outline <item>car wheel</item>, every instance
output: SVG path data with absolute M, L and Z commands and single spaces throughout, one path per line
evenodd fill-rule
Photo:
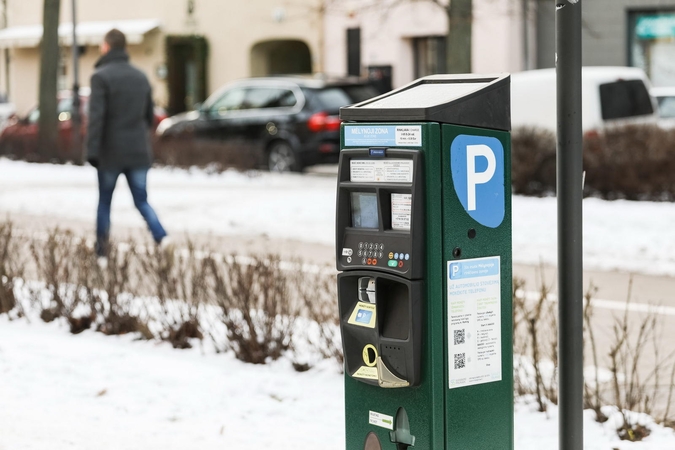
M 272 172 L 276 172 L 280 173 L 293 171 L 294 172 L 299 172 L 303 169 L 298 161 L 294 151 L 290 144 L 284 141 L 280 141 L 273 144 L 268 153 L 268 169 Z

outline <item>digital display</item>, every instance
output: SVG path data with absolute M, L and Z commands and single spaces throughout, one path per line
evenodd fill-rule
M 351 194 L 352 212 L 352 226 L 355 228 L 368 228 L 375 229 L 379 228 L 377 195 L 374 193 L 352 192 Z

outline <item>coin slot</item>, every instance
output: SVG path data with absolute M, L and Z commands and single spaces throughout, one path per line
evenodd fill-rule
M 363 352 L 363 359 L 366 366 L 370 367 L 374 367 L 376 364 L 378 354 L 376 349 L 374 345 L 369 344 L 364 347 Z

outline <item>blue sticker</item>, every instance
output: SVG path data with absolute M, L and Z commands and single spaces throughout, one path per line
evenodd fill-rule
M 451 280 L 458 280 L 462 279 L 482 277 L 500 275 L 500 257 L 487 257 L 468 260 L 449 262 L 448 265 L 448 278 Z
M 451 144 L 451 171 L 454 188 L 462 205 L 469 215 L 479 223 L 487 227 L 496 228 L 503 222 L 505 214 L 504 157 L 504 150 L 500 141 L 492 137 L 465 135 L 458 135 Z
M 344 146 L 396 146 L 396 126 L 361 126 L 349 125 L 344 127 Z
M 364 309 L 359 309 L 356 316 L 355 321 L 356 322 L 358 323 L 369 324 L 371 320 L 372 316 L 372 311 L 362 310 Z

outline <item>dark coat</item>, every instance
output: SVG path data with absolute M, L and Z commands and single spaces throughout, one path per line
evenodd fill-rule
M 87 152 L 87 160 L 100 169 L 120 169 L 148 167 L 152 164 L 152 157 L 149 131 L 154 122 L 154 108 L 151 89 L 148 79 L 142 72 L 129 64 L 129 58 L 125 50 L 113 49 L 101 57 L 96 64 L 96 69 L 91 78 L 91 94 L 89 104 L 89 114 Z

